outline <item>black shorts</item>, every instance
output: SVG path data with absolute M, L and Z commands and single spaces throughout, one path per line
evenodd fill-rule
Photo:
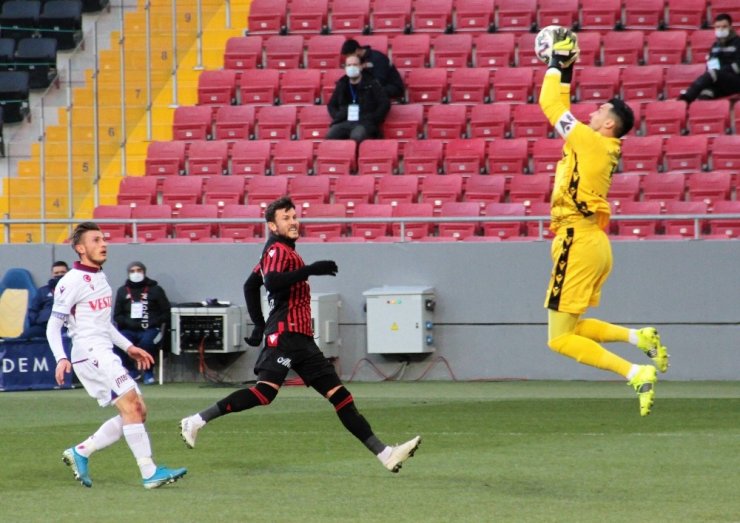
M 312 337 L 303 334 L 288 332 L 267 335 L 265 345 L 261 351 L 254 368 L 254 372 L 260 379 L 281 385 L 291 369 L 299 375 L 307 386 L 318 377 L 329 375 L 336 375 L 336 370 L 332 364 L 323 354 Z

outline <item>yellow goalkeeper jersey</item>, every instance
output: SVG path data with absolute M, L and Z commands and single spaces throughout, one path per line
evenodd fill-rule
M 564 227 L 572 227 L 585 219 L 606 230 L 609 223 L 610 211 L 607 196 L 621 153 L 621 139 L 607 137 L 593 130 L 587 125 L 578 121 L 570 111 L 570 85 L 560 83 L 561 75 L 559 70 L 547 69 L 539 99 L 539 103 L 544 113 L 559 135 L 564 138 L 563 157 L 557 164 L 553 191 L 551 199 L 551 222 L 550 229 L 555 232 Z

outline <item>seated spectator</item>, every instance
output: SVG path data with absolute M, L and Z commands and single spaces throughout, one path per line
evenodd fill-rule
M 59 280 L 68 272 L 69 268 L 66 262 L 62 261 L 55 261 L 52 266 L 51 273 L 52 278 L 48 280 L 47 284 L 39 288 L 27 311 L 28 326 L 20 336 L 22 338 L 46 338 L 46 329 L 48 321 L 50 317 L 54 298 L 54 290 Z
M 327 106 L 332 122 L 327 135 L 327 139 L 352 139 L 359 143 L 368 138 L 378 137 L 380 133 L 380 128 L 390 109 L 390 102 L 380 83 L 371 74 L 360 67 L 360 60 L 356 55 L 351 55 L 346 58 L 345 65 L 346 74 L 338 80 L 331 98 Z
M 159 286 L 157 281 L 146 277 L 146 267 L 142 262 L 136 261 L 128 264 L 128 280 L 117 290 L 114 308 L 114 319 L 120 332 L 135 345 L 149 352 L 157 365 L 157 348 L 164 335 L 164 324 L 168 323 L 170 316 L 170 303 L 164 290 Z M 119 356 L 131 375 L 136 379 L 140 377 L 134 361 L 121 350 Z M 155 383 L 153 367 L 144 372 L 144 384 L 150 384 Z
M 375 79 L 379 81 L 389 98 L 401 98 L 404 94 L 404 85 L 403 80 L 399 72 L 395 66 L 391 64 L 389 58 L 383 53 L 373 49 L 369 46 L 361 46 L 355 39 L 349 39 L 342 45 L 341 54 L 345 59 L 349 56 L 353 55 L 359 58 L 363 68 L 371 72 Z
M 707 72 L 698 77 L 684 93 L 680 95 L 679 99 L 684 100 L 690 103 L 697 99 L 713 99 L 740 93 L 740 37 L 732 27 L 731 17 L 727 14 L 718 14 L 715 19 L 714 28 L 717 39 L 710 50 L 707 66 Z

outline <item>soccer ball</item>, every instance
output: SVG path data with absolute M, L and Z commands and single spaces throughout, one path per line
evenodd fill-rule
M 567 29 L 557 25 L 551 25 L 540 30 L 535 39 L 534 50 L 537 57 L 547 65 L 550 61 L 554 39 L 554 35 L 557 30 L 565 30 Z

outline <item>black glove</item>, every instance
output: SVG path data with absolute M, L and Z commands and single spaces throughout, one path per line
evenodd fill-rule
M 259 326 L 255 325 L 250 336 L 246 338 L 244 338 L 246 342 L 249 346 L 256 347 L 260 346 L 262 344 L 264 331 L 264 326 Z
M 322 261 L 317 261 L 307 266 L 309 276 L 310 275 L 318 275 L 316 276 L 327 275 L 336 276 L 338 269 L 336 262 L 329 260 L 320 260 Z

